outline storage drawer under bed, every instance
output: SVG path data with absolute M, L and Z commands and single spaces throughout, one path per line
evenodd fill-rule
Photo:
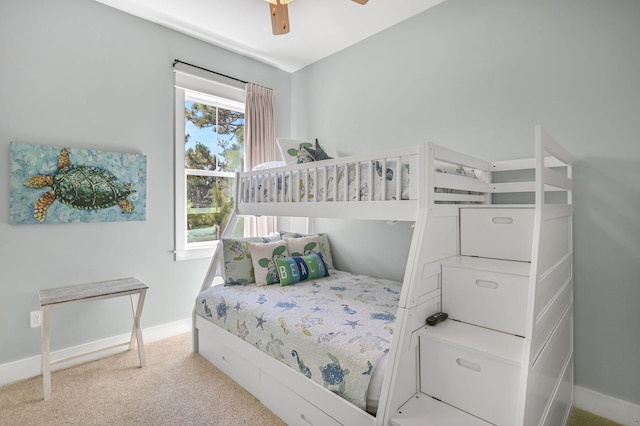
M 325 426 L 339 426 L 340 423 L 311 403 L 299 395 L 276 379 L 262 370 L 260 380 L 260 400 L 289 425 L 296 425 L 307 426 L 312 425 Z
M 498 207 L 484 208 L 460 208 L 460 254 L 464 256 L 473 256 L 529 262 L 531 261 L 533 234 L 534 208 L 502 208 Z
M 199 345 L 198 352 L 210 362 L 245 389 L 258 398 L 258 392 L 260 380 L 260 371 L 258 367 L 250 363 L 242 356 L 222 343 L 210 338 L 199 339 Z M 197 318 L 198 328 L 205 327 L 218 327 L 218 326 L 203 319 Z

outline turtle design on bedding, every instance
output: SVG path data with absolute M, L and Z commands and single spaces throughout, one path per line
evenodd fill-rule
M 332 362 L 324 366 L 319 367 L 322 375 L 324 387 L 337 392 L 341 394 L 344 393 L 346 386 L 345 376 L 349 375 L 350 371 L 349 369 L 344 369 L 340 366 L 340 362 L 335 356 L 330 353 L 326 353 Z
M 221 303 L 219 303 L 216 307 L 217 316 L 218 320 L 224 318 L 224 322 L 226 325 L 227 315 L 229 305 L 227 305 L 225 300 L 226 299 L 222 298 Z
M 137 191 L 131 189 L 131 184 L 123 184 L 109 171 L 94 166 L 76 166 L 70 164 L 68 149 L 64 148 L 60 153 L 58 159 L 58 170 L 52 175 L 36 175 L 27 179 L 24 183 L 27 187 L 38 189 L 46 187 L 52 187 L 50 191 L 43 194 L 34 204 L 33 217 L 40 222 L 44 222 L 48 208 L 56 199 L 68 206 L 76 209 L 87 210 L 101 209 L 119 205 L 123 213 L 129 213 L 133 210 L 133 206 L 126 197 Z
M 266 345 L 266 351 L 272 355 L 276 359 L 280 361 L 284 360 L 285 356 L 282 352 L 282 347 L 284 344 L 281 339 L 275 337 L 273 333 L 271 333 L 271 339 Z

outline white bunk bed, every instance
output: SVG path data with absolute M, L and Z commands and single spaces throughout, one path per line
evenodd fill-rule
M 387 152 L 238 174 L 235 211 L 226 232 L 234 226 L 238 215 L 270 215 L 411 221 L 415 224 L 376 416 L 353 405 L 317 383 L 204 318 L 194 308 L 193 327 L 194 349 L 248 390 L 288 424 L 349 425 L 462 425 L 466 424 L 545 425 L 565 424 L 573 405 L 573 341 L 572 160 L 570 155 L 540 127 L 535 128 L 535 158 L 491 163 L 432 144 L 426 144 Z M 217 249 L 200 291 L 220 282 L 223 271 L 222 249 Z M 398 177 L 389 188 L 385 177 L 375 183 L 375 174 L 366 172 L 380 166 L 383 171 L 390 165 Z M 449 319 L 433 327 L 424 325 L 426 318 L 440 311 L 448 312 Z M 459 174 L 446 173 L 451 166 L 463 172 Z M 521 181 L 534 170 L 535 176 L 531 181 Z M 338 179 L 338 174 L 348 170 L 347 179 Z M 368 193 L 352 188 L 370 188 Z

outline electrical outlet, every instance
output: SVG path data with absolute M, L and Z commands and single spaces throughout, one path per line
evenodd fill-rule
M 42 324 L 42 312 L 40 311 L 34 311 L 30 312 L 30 327 L 33 328 L 40 327 Z

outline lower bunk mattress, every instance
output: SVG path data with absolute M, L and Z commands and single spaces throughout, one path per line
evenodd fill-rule
M 364 410 L 375 414 L 384 376 L 385 356 L 390 348 L 401 288 L 401 282 L 367 277 L 331 269 L 328 277 L 302 282 L 287 286 L 272 285 L 259 287 L 254 285 L 214 286 L 200 293 L 196 301 L 197 314 L 230 332 Z

